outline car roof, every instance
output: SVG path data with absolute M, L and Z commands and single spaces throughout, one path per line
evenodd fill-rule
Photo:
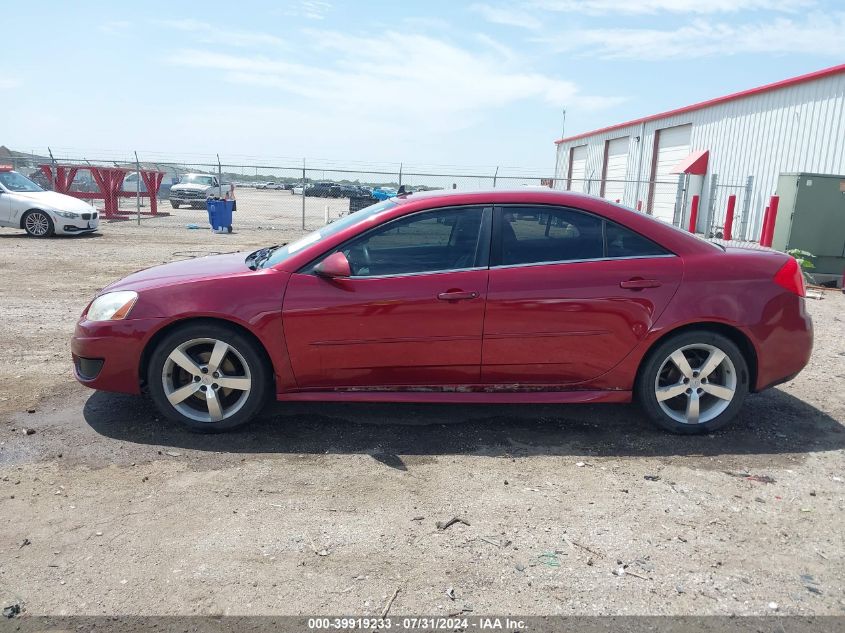
M 500 189 L 468 192 L 449 190 L 410 193 L 390 198 L 392 205 L 385 207 L 375 216 L 368 217 L 366 227 L 373 227 L 372 220 L 377 218 L 376 225 L 418 212 L 446 207 L 490 206 L 500 204 L 527 205 L 545 205 L 567 207 L 593 214 L 628 228 L 652 240 L 677 255 L 714 255 L 725 252 L 716 246 L 649 215 L 594 196 L 545 188 Z M 281 270 L 294 271 L 315 257 L 321 249 L 325 251 L 361 232 L 361 225 L 352 224 L 326 242 L 318 242 L 303 248 L 297 253 L 277 266 Z
M 566 204 L 573 204 L 577 205 L 578 201 L 589 200 L 597 200 L 594 196 L 567 191 L 556 190 L 545 187 L 537 186 L 535 187 L 528 187 L 504 189 L 486 189 L 469 191 L 453 190 L 434 190 L 410 192 L 397 196 L 396 200 L 399 204 L 421 200 L 438 200 L 452 198 L 461 199 L 460 204 L 478 202 L 501 203 L 520 202 Z M 448 203 L 447 199 L 442 202 Z
M 676 253 L 713 253 L 714 245 L 650 215 L 596 196 L 576 192 L 556 190 L 545 187 L 523 187 L 510 189 L 494 189 L 473 191 L 441 190 L 422 192 L 411 192 L 392 198 L 397 204 L 397 215 L 426 209 L 447 206 L 512 204 L 510 205 L 551 205 L 568 207 L 592 213 L 641 233 Z

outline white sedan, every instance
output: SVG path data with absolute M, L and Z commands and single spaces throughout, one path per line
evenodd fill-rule
M 0 168 L 0 227 L 22 228 L 32 237 L 48 237 L 54 234 L 58 235 L 88 233 L 97 230 L 99 221 L 97 209 L 86 202 L 70 196 L 50 191 L 46 191 L 32 181 L 17 172 L 7 169 Z

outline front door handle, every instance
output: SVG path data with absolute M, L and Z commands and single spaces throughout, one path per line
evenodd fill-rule
M 620 287 L 624 289 L 637 290 L 660 287 L 662 282 L 652 279 L 633 278 L 619 283 Z
M 464 291 L 449 291 L 438 294 L 437 296 L 439 300 L 448 301 L 453 302 L 451 301 L 471 300 L 478 297 L 479 293 L 474 291 L 470 292 Z

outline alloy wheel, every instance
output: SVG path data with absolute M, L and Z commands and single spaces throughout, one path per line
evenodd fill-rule
M 727 409 L 735 395 L 737 387 L 737 376 L 734 364 L 726 353 L 717 347 L 707 344 L 692 344 L 677 349 L 664 360 L 657 373 L 654 386 L 657 403 L 666 414 L 679 423 L 693 425 L 705 423 L 715 418 Z
M 182 415 L 199 422 L 218 422 L 234 415 L 245 405 L 252 388 L 252 376 L 247 361 L 237 349 L 224 341 L 212 338 L 199 338 L 184 342 L 170 352 L 162 368 L 162 383 L 167 401 Z
M 38 210 L 27 215 L 24 222 L 25 230 L 31 235 L 37 237 L 43 237 L 49 232 L 50 222 L 49 218 L 43 213 Z

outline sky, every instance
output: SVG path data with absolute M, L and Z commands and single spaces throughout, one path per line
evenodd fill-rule
M 225 164 L 301 164 L 302 158 L 334 165 L 404 164 L 419 167 L 503 168 L 540 175 L 553 173 L 556 138 L 590 130 L 845 62 L 845 2 L 838 0 L 575 0 L 342 2 L 338 0 L 145 2 L 53 2 L 12 2 L 4 8 L 4 61 L 0 76 L 0 142 L 14 149 L 88 158 L 123 158 L 137 150 L 142 160 L 200 160 L 219 154 Z

